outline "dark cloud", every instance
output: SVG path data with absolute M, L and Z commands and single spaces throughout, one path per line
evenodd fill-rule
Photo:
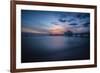
M 85 27 L 89 27 L 90 23 L 91 22 L 87 22 L 82 25 Z
M 61 14 L 60 13 L 58 21 L 61 22 L 66 22 L 66 17 L 67 17 L 65 13 Z
M 89 13 L 83 13 L 85 14 L 80 13 L 75 16 L 78 18 L 83 19 L 91 16 L 90 15 Z
M 71 23 L 68 25 L 79 25 L 76 23 Z
M 66 22 L 67 20 L 63 18 L 59 19 L 60 22 Z
M 75 21 L 77 20 L 73 18 L 66 21 L 70 22 Z

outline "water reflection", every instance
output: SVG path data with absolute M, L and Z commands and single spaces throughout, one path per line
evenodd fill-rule
M 49 61 L 55 61 L 70 60 L 74 60 L 89 59 L 90 57 L 90 42 L 89 38 L 74 37 L 58 36 L 34 36 L 32 37 L 23 37 L 22 40 L 22 62 L 34 62 Z
M 66 44 L 65 42 L 65 38 L 64 38 L 61 36 L 58 36 L 54 37 L 49 37 L 46 41 L 42 42 L 45 48 L 45 49 L 52 50 L 57 50 L 65 48 Z

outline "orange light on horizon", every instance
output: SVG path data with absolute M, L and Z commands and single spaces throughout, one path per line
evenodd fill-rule
M 65 30 L 65 28 L 63 26 L 59 25 L 53 25 L 51 29 L 49 30 L 51 34 L 64 34 Z

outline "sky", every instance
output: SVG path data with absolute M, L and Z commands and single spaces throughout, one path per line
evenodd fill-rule
M 57 33 L 61 33 L 70 31 L 74 33 L 82 33 L 89 32 L 90 30 L 90 14 L 88 13 L 70 12 L 66 12 L 56 11 L 45 11 L 29 10 L 21 10 L 21 24 L 22 32 L 35 33 L 40 33 L 44 34 L 48 33 L 47 34 L 51 32 Z

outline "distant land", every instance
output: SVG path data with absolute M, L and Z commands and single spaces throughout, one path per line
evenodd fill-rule
M 66 32 L 63 34 L 52 34 L 50 33 L 46 34 L 36 33 L 32 33 L 22 32 L 21 35 L 25 37 L 36 36 L 67 36 L 71 37 L 69 36 L 80 37 L 90 37 L 90 33 L 89 32 L 83 33 L 73 33 L 69 31 L 67 32 Z

